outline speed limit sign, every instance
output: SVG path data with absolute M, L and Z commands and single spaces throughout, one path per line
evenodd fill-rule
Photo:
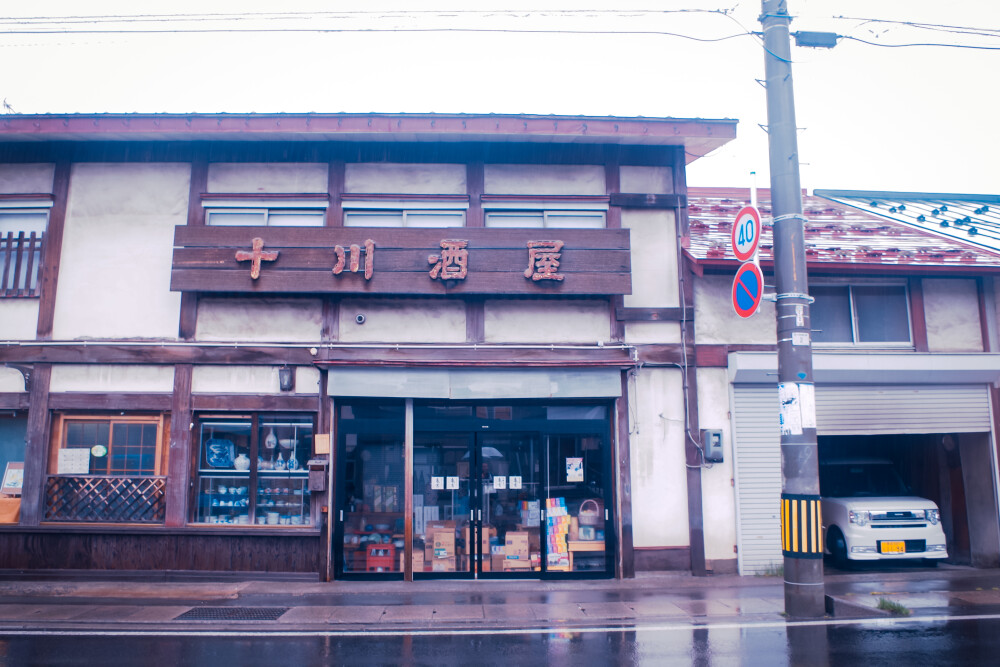
M 736 258 L 743 262 L 750 260 L 754 255 L 758 247 L 761 229 L 761 223 L 759 211 L 754 206 L 746 206 L 739 211 L 732 229 L 732 247 Z

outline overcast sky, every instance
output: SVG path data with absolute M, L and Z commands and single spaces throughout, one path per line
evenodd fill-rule
M 286 0 L 282 2 L 38 0 L 6 7 L 0 30 L 0 97 L 17 113 L 130 112 L 442 112 L 738 118 L 738 140 L 689 166 L 690 186 L 747 186 L 755 169 L 760 187 L 768 186 L 766 116 L 762 51 L 758 37 L 760 2 L 643 0 L 604 2 L 545 0 L 410 0 L 403 2 Z M 996 50 L 941 47 L 890 48 L 844 39 L 832 51 L 792 47 L 803 187 L 1000 194 L 1000 84 L 1000 3 L 985 1 L 948 2 L 920 0 L 788 0 L 793 30 L 830 31 L 883 45 L 929 43 L 989 46 Z M 119 22 L 81 18 L 112 15 L 132 18 Z M 181 14 L 191 15 L 188 21 L 159 15 Z M 37 17 L 78 17 L 52 22 Z M 903 22 L 934 24 L 924 29 Z

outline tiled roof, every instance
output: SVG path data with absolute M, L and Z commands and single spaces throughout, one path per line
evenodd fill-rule
M 996 251 L 1000 251 L 1000 195 L 974 195 L 864 191 L 816 190 L 813 195 L 821 197 L 937 234 Z
M 919 267 L 921 271 L 947 270 L 969 272 L 1000 271 L 1000 251 L 992 251 L 915 228 L 820 197 L 803 194 L 803 212 L 806 217 L 805 238 L 807 262 L 810 266 L 830 270 L 840 267 L 853 272 L 863 268 L 882 272 L 900 272 Z M 731 250 L 732 224 L 739 210 L 750 203 L 750 189 L 728 188 L 688 188 L 688 208 L 690 224 L 690 245 L 686 251 L 701 265 L 735 265 L 737 261 Z M 760 246 L 760 262 L 766 266 L 773 262 L 771 224 L 770 191 L 762 188 L 758 193 L 758 208 L 761 212 L 763 231 Z

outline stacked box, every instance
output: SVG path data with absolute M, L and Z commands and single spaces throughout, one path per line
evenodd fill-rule
M 529 533 L 522 531 L 507 531 L 505 541 L 505 556 L 507 560 L 519 560 L 527 562 L 530 556 Z
M 530 501 L 522 501 L 520 506 L 521 520 L 521 524 L 531 527 L 536 527 L 540 525 L 540 501 L 536 500 Z
M 546 501 L 546 514 L 547 562 L 549 566 L 560 567 L 569 567 L 568 537 L 571 528 L 572 520 L 568 513 L 564 498 L 551 498 Z

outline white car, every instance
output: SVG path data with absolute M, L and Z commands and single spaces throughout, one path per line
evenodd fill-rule
M 942 528 L 939 508 L 933 501 L 912 495 L 888 459 L 842 459 L 823 462 L 820 466 L 822 524 L 826 550 L 836 562 L 908 559 L 925 559 L 934 564 L 947 557 L 946 538 Z

